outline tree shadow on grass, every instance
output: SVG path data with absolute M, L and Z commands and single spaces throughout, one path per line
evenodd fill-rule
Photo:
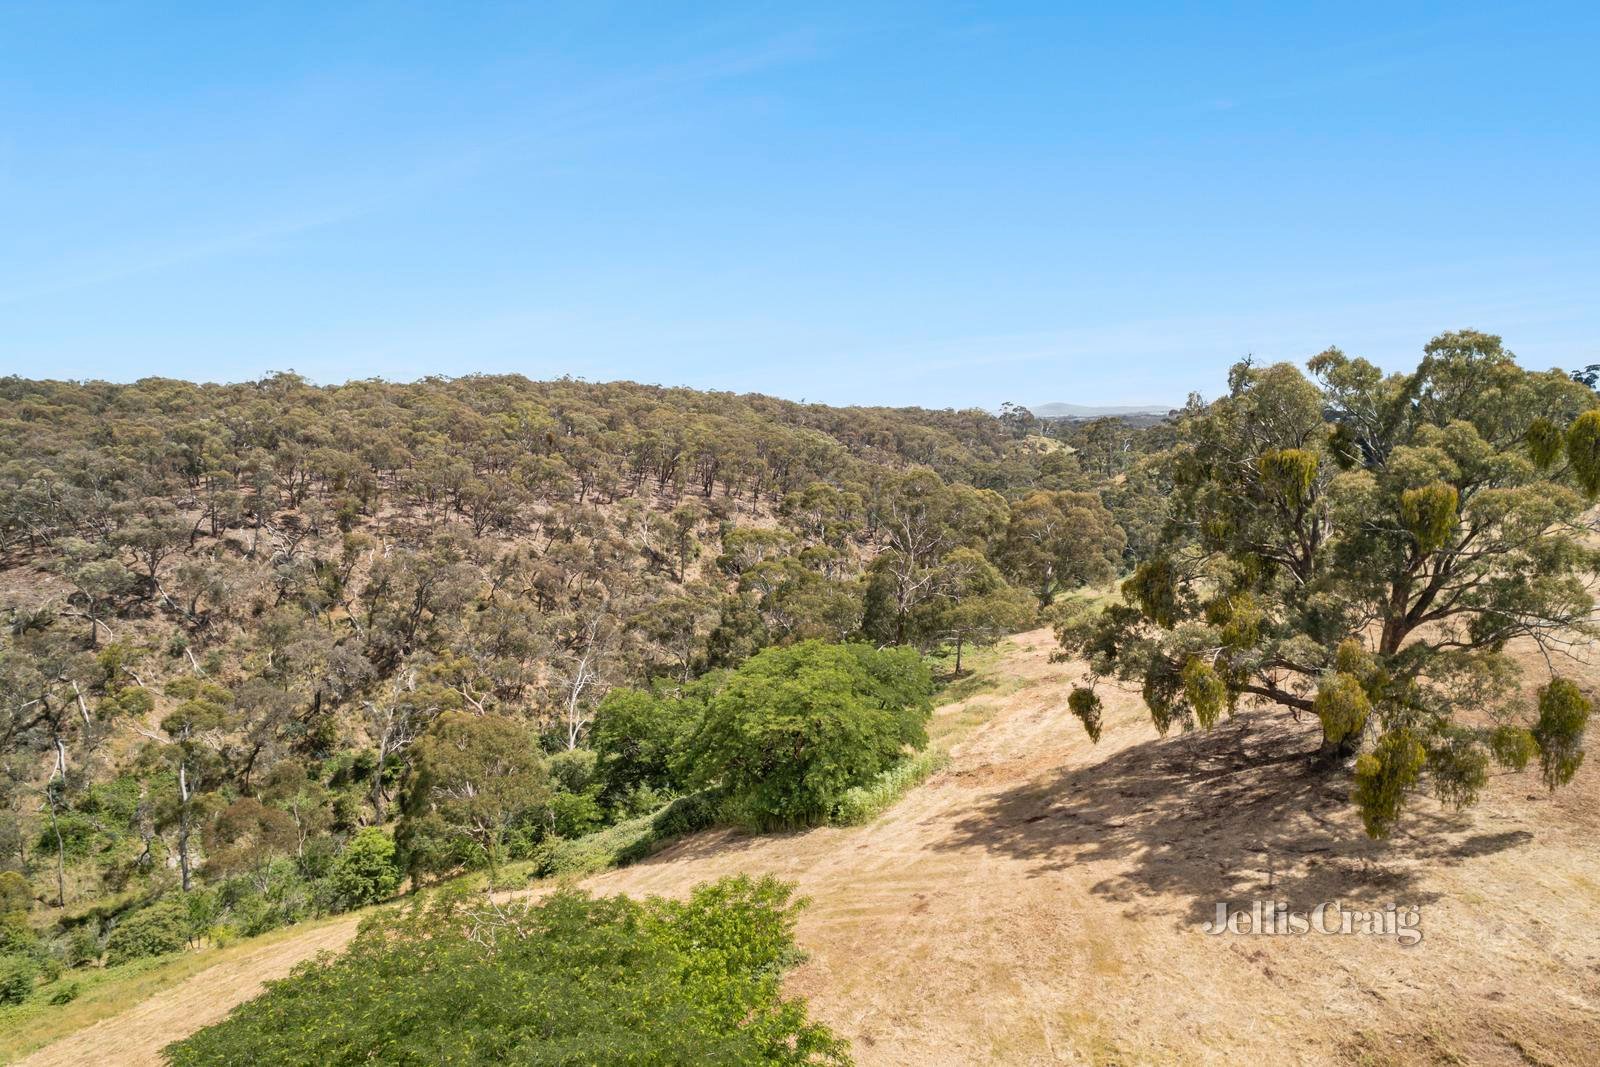
M 1089 887 L 1094 894 L 1141 912 L 1179 907 L 1191 923 L 1212 918 L 1217 901 L 1275 900 L 1301 911 L 1335 899 L 1354 905 L 1427 904 L 1439 898 L 1424 885 L 1427 870 L 1515 847 L 1531 839 L 1527 832 L 1470 835 L 1470 819 L 1426 801 L 1417 801 L 1390 842 L 1367 838 L 1349 795 L 1349 774 L 1314 761 L 1318 731 L 1269 712 L 1244 711 L 1210 731 L 1134 744 L 1087 766 L 1067 768 L 1035 782 L 988 797 L 958 823 L 942 849 L 978 848 L 1028 861 L 1040 876 L 1087 864 L 1109 863 L 1115 871 Z

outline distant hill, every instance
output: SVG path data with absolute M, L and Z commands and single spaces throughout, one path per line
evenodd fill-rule
M 1109 417 L 1145 416 L 1165 416 L 1172 408 L 1159 406 L 1089 406 L 1057 402 L 1031 406 L 1029 410 L 1038 418 L 1091 419 Z

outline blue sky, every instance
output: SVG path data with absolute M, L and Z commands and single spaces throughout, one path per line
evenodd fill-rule
M 840 402 L 997 406 L 999 402 L 1178 403 L 1191 389 L 1214 396 L 1235 358 L 1302 360 L 1331 343 L 1399 369 L 1439 330 L 1469 326 L 1498 333 L 1532 367 L 1600 363 L 1600 9 L 1593 5 L 1171 5 L 973 4 L 48 3 L 0 1 L 0 372 L 42 377 L 246 379 L 289 367 L 317 381 L 492 372 L 654 381 Z

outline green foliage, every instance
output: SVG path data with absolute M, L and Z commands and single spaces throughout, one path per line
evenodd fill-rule
M 1592 703 L 1571 680 L 1556 678 L 1540 690 L 1538 703 L 1539 717 L 1532 733 L 1540 754 L 1542 777 L 1551 790 L 1569 782 L 1583 761 L 1582 739 L 1592 708 Z
M 1108 582 L 1115 574 L 1128 538 L 1095 492 L 1038 490 L 1013 503 L 996 557 L 1008 573 L 1036 592 L 1041 602 L 1047 605 L 1060 590 Z
M 0 954 L 22 954 L 37 957 L 42 955 L 41 939 L 30 924 L 26 913 L 21 911 L 12 911 L 0 915 Z
M 1400 514 L 1403 524 L 1416 540 L 1420 554 L 1428 554 L 1444 546 L 1456 527 L 1459 495 L 1455 487 L 1441 482 L 1436 482 L 1427 486 L 1403 491 L 1400 498 Z
M 1362 682 L 1376 671 L 1376 661 L 1357 638 L 1347 638 L 1338 645 L 1335 651 L 1334 668 L 1337 673 L 1348 675 Z
M 176 1067 L 238 1063 L 411 1064 L 586 1063 L 846 1063 L 845 1045 L 824 1028 L 807 1020 L 803 1002 L 781 999 L 781 972 L 797 960 L 792 936 L 796 906 L 786 885 L 737 877 L 697 889 L 685 902 L 594 899 L 570 890 L 522 908 L 494 908 L 445 899 L 370 921 L 343 957 L 306 964 L 222 1021 L 167 1049 Z
M 1176 621 L 1178 606 L 1177 577 L 1171 560 L 1166 557 L 1158 557 L 1140 565 L 1135 572 L 1121 587 L 1124 597 L 1138 606 L 1146 619 L 1161 627 L 1171 627 Z
M 1490 731 L 1487 741 L 1490 752 L 1497 763 L 1513 771 L 1523 771 L 1540 749 L 1531 731 L 1523 727 L 1508 724 L 1499 726 Z
M 17 871 L 0 871 L 0 921 L 17 914 L 25 916 L 32 906 L 33 898 L 31 889 L 26 879 Z
M 596 772 L 603 781 L 606 794 L 614 799 L 640 787 L 662 790 L 676 787 L 682 778 L 677 769 L 687 741 L 698 724 L 704 704 L 705 684 L 701 684 L 674 695 L 659 694 L 637 689 L 617 689 L 608 694 L 597 709 L 589 737 L 597 757 Z
M 1567 429 L 1565 436 L 1565 449 L 1569 463 L 1580 486 L 1590 501 L 1600 495 L 1600 410 L 1591 409 L 1574 419 Z
M 64 961 L 68 967 L 78 967 L 88 965 L 98 960 L 101 952 L 101 948 L 96 930 L 90 924 L 84 924 L 75 927 L 68 933 L 63 954 Z
M 328 876 L 331 890 L 338 910 L 348 910 L 379 902 L 393 895 L 400 883 L 401 871 L 397 862 L 396 847 L 392 837 L 376 827 L 369 827 L 356 832 L 336 859 Z
M 1319 455 L 1312 450 L 1301 448 L 1284 448 L 1265 451 L 1257 459 L 1257 469 L 1265 485 L 1291 508 L 1302 508 L 1310 501 L 1319 466 Z
M 106 960 L 109 966 L 137 959 L 162 955 L 182 950 L 189 940 L 189 915 L 185 903 L 174 895 L 168 895 L 122 919 L 113 929 L 107 941 Z
M 1217 721 L 1227 706 L 1229 695 L 1227 685 L 1212 665 L 1196 655 L 1189 659 L 1181 673 L 1181 682 L 1185 696 L 1194 712 L 1200 728 L 1209 730 Z
M 1322 724 L 1325 744 L 1332 746 L 1342 745 L 1349 737 L 1358 739 L 1364 728 L 1371 710 L 1371 703 L 1358 678 L 1351 674 L 1340 671 L 1325 680 L 1320 685 L 1312 707 Z
M 958 672 L 965 645 L 989 646 L 1007 634 L 1026 628 L 1034 618 L 1036 607 L 1028 593 L 1008 585 L 997 568 L 986 560 L 981 552 L 970 548 L 958 548 L 948 554 L 930 576 L 938 594 L 913 613 L 912 630 L 926 643 L 940 641 L 956 643 Z
M 1525 434 L 1530 457 L 1538 469 L 1547 470 L 1562 453 L 1564 442 L 1562 433 L 1555 423 L 1547 417 L 1541 416 L 1531 421 Z
M 605 815 L 600 802 L 603 786 L 597 775 L 597 755 L 592 749 L 571 749 L 554 753 L 547 762 L 553 791 L 547 804 L 547 824 L 552 833 L 565 838 L 576 838 L 591 832 L 605 822 Z
M 598 787 L 593 791 L 578 793 L 560 791 L 554 792 L 547 803 L 548 823 L 551 832 L 562 838 L 575 838 L 588 834 L 604 823 L 605 814 L 598 800 Z
M 1373 752 L 1362 754 L 1356 761 L 1353 797 L 1359 809 L 1367 833 L 1374 838 L 1386 838 L 1401 814 L 1406 793 L 1416 784 L 1426 760 L 1425 748 L 1410 728 L 1402 727 L 1382 735 Z
M 950 757 L 943 749 L 931 748 L 905 758 L 880 773 L 869 783 L 852 787 L 845 792 L 838 802 L 830 820 L 835 825 L 849 826 L 864 825 L 872 821 L 895 804 L 901 797 L 947 765 Z
M 693 744 L 700 781 L 720 784 L 758 818 L 773 825 L 804 825 L 824 822 L 847 790 L 866 783 L 896 760 L 906 746 L 925 745 L 932 678 L 913 650 L 874 650 L 867 646 L 829 645 L 814 641 L 763 651 L 730 674 L 710 702 Z
M 0 955 L 0 1005 L 19 1004 L 31 995 L 40 973 L 40 964 L 30 956 L 18 954 Z
M 1238 592 L 1216 598 L 1208 605 L 1206 616 L 1208 624 L 1219 627 L 1221 642 L 1225 648 L 1234 652 L 1245 652 L 1256 647 L 1260 639 L 1260 630 L 1264 615 L 1253 596 L 1247 592 Z
M 534 849 L 535 873 L 542 877 L 557 876 L 578 877 L 629 864 L 644 858 L 673 838 L 709 827 L 716 821 L 721 797 L 716 791 L 705 790 L 675 799 L 658 810 L 632 818 L 575 839 L 547 838 Z
M 1404 806 L 1404 793 L 1426 778 L 1449 804 L 1469 803 L 1478 795 L 1490 756 L 1525 765 L 1526 741 L 1508 733 L 1490 748 L 1474 715 L 1486 707 L 1507 722 L 1519 711 L 1518 663 L 1503 652 L 1511 642 L 1562 643 L 1600 636 L 1587 576 L 1600 569 L 1600 555 L 1587 540 L 1584 497 L 1600 492 L 1600 410 L 1593 392 L 1561 373 L 1524 371 L 1493 335 L 1461 330 L 1434 338 L 1413 373 L 1390 374 L 1332 348 L 1309 362 L 1314 381 L 1289 364 L 1235 366 L 1226 396 L 1183 412 L 1172 451 L 1160 461 L 1170 476 L 1159 555 L 1141 565 L 1123 587 L 1123 602 L 1057 627 L 1066 655 L 1087 660 L 1086 674 L 1137 684 L 1162 734 L 1194 708 L 1188 683 L 1197 656 L 1213 667 L 1228 691 L 1320 716 L 1328 756 L 1355 751 L 1366 723 L 1376 721 L 1391 733 L 1360 765 L 1370 831 L 1387 834 Z M 1582 756 L 1575 714 L 1551 713 L 1538 747 L 1550 783 L 1568 780 Z M 1566 464 L 1550 454 L 1557 427 L 1565 427 Z
M 1103 707 L 1101 699 L 1094 690 L 1084 687 L 1075 687 L 1068 696 L 1068 708 L 1079 719 L 1092 742 L 1098 742 L 1101 736 Z
M 550 794 L 548 771 L 530 731 L 519 722 L 499 716 L 481 716 L 463 712 L 445 712 L 417 744 L 413 772 L 407 786 L 404 816 L 396 834 L 415 870 L 436 872 L 450 868 L 462 859 L 497 867 L 511 830 L 518 821 L 545 807 Z
M 1487 781 L 1490 756 L 1482 744 L 1479 732 L 1457 726 L 1451 726 L 1431 736 L 1427 744 L 1427 763 L 1434 792 L 1442 804 L 1459 809 L 1476 802 L 1483 787 Z

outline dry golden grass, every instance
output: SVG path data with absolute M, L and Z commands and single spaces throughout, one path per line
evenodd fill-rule
M 1347 798 L 1348 781 L 1313 772 L 1303 755 L 1315 746 L 1315 727 L 1266 711 L 1245 711 L 1207 735 L 1157 739 L 1135 693 L 1107 692 L 1104 739 L 1092 746 L 1064 707 L 1074 672 L 1048 662 L 1050 633 L 1025 634 L 939 712 L 935 733 L 954 741 L 952 764 L 869 826 L 754 838 L 722 830 L 685 839 L 639 865 L 587 880 L 599 892 L 682 894 L 693 884 L 731 872 L 770 873 L 795 881 L 812 901 L 797 934 L 810 959 L 790 977 L 789 990 L 809 997 L 814 1014 L 850 1038 L 862 1064 L 1086 1063 L 1551 1064 L 1590 1062 L 1600 1043 L 1600 866 L 1600 771 L 1586 766 L 1569 789 L 1549 795 L 1532 775 L 1495 777 L 1478 808 L 1457 815 L 1420 800 L 1391 844 L 1366 840 Z M 160 1045 L 211 1021 L 293 962 L 346 938 L 351 924 L 290 933 L 258 953 L 227 958 L 175 987 L 48 1048 L 25 1063 L 152 1063 Z M 1263 898 L 1305 907 L 1333 898 L 1354 906 L 1421 904 L 1425 940 L 1411 949 L 1380 937 L 1208 937 L 1197 927 L 1218 900 Z M 1585 665 L 1581 681 L 1592 688 L 1600 679 Z

